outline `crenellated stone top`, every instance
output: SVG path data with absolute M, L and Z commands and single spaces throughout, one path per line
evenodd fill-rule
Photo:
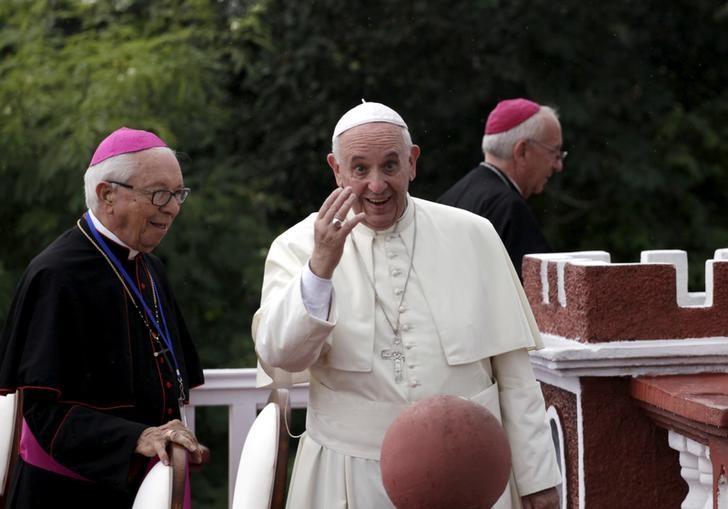
M 705 292 L 689 292 L 687 282 L 687 252 L 679 250 L 664 250 L 642 251 L 639 263 L 611 263 L 609 253 L 602 251 L 590 251 L 528 255 L 524 259 L 522 269 L 525 290 L 541 332 L 588 343 L 640 340 L 702 338 L 728 336 L 728 249 L 720 249 L 705 263 Z

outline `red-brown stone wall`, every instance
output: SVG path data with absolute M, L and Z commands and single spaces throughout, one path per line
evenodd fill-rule
M 557 262 L 548 261 L 549 303 L 543 303 L 540 272 L 541 260 L 527 256 L 523 263 L 524 288 L 535 317 L 541 331 L 587 343 L 621 340 L 689 338 L 724 336 L 728 328 L 728 261 L 713 262 L 713 306 L 682 308 L 677 305 L 676 290 L 676 273 L 673 266 L 665 264 L 628 264 L 578 265 L 567 263 L 564 267 L 565 308 L 558 301 Z
M 649 419 L 629 393 L 629 378 L 603 378 L 590 377 L 581 379 L 581 400 L 584 429 L 585 498 L 587 509 L 679 508 L 689 489 L 680 475 L 679 454 L 668 446 L 667 430 L 657 426 Z

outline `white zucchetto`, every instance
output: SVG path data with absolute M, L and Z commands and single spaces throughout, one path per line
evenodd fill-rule
M 338 136 L 347 130 L 363 124 L 377 122 L 386 122 L 406 128 L 408 127 L 400 115 L 395 111 L 382 103 L 364 102 L 351 109 L 344 114 L 337 123 L 333 131 L 332 141 Z

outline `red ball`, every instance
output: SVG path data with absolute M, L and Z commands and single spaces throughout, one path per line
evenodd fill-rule
M 510 449 L 505 432 L 496 417 L 482 406 L 462 397 L 447 395 L 439 395 L 415 402 L 399 415 L 387 430 L 382 445 L 380 469 L 385 489 L 393 504 L 399 509 L 490 509 L 503 492 L 509 479 L 511 468 Z

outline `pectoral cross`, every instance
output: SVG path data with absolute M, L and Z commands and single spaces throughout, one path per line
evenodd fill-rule
M 155 341 L 159 349 L 159 350 L 153 352 L 153 354 L 155 358 L 159 356 L 164 354 L 170 350 L 166 348 L 165 349 L 159 335 L 152 331 L 150 331 L 150 333 L 152 337 Z
M 386 349 L 381 351 L 381 358 L 387 360 L 392 360 L 395 378 L 395 383 L 402 383 L 403 379 L 403 375 L 405 358 L 405 354 L 399 349 L 394 350 Z M 395 346 L 402 343 L 395 341 Z

